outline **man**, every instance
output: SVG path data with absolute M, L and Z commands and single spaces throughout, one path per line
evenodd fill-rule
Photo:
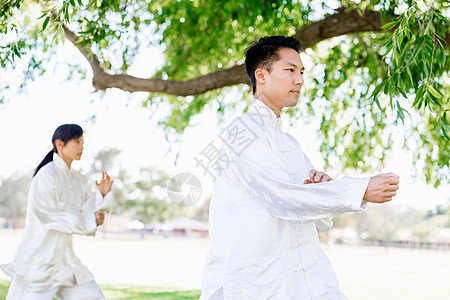
M 306 299 L 329 300 L 348 299 L 339 291 L 338 281 L 330 264 L 320 247 L 316 228 L 325 229 L 329 227 L 333 216 L 345 212 L 363 210 L 367 202 L 380 203 L 391 201 L 398 189 L 399 177 L 393 173 L 377 175 L 371 178 L 344 178 L 333 181 L 327 174 L 315 170 L 295 139 L 278 128 L 280 114 L 283 108 L 296 106 L 303 82 L 302 76 L 304 68 L 299 55 L 300 43 L 293 37 L 272 36 L 263 38 L 253 43 L 246 53 L 246 68 L 253 88 L 254 100 L 246 113 L 227 129 L 224 139 L 223 153 L 230 163 L 220 173 L 214 187 L 210 210 L 210 248 L 206 259 L 201 299 L 266 300 Z

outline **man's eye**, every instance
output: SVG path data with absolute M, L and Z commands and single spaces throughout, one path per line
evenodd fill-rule
M 290 68 L 286 70 L 289 70 L 287 71 L 294 72 L 294 69 Z

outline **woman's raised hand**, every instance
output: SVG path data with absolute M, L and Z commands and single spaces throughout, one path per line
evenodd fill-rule
M 113 182 L 110 178 L 106 171 L 102 171 L 102 177 L 100 183 L 96 182 L 97 187 L 103 196 L 105 196 L 111 190 L 111 186 Z

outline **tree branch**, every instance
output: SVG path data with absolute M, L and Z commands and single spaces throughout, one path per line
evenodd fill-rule
M 186 81 L 165 80 L 157 78 L 148 79 L 135 77 L 124 73 L 120 74 L 109 74 L 102 66 L 96 55 L 87 47 L 78 43 L 78 37 L 69 28 L 63 26 L 67 39 L 74 44 L 88 61 L 93 71 L 93 85 L 96 90 L 105 90 L 109 88 L 116 88 L 131 92 L 143 91 L 148 92 L 163 93 L 178 96 L 198 95 L 211 90 L 242 83 L 249 84 L 244 65 L 237 65 L 228 69 L 221 70 Z M 324 40 L 342 35 L 360 32 L 374 32 L 381 31 L 382 22 L 381 17 L 379 12 L 371 11 L 366 12 L 361 15 L 355 10 L 350 11 L 340 11 L 337 13 L 326 17 L 322 20 L 308 25 L 303 28 L 298 30 L 295 35 L 302 43 L 303 50 L 307 49 Z M 445 35 L 445 42 L 450 46 L 450 32 Z
M 93 71 L 94 75 L 94 80 L 96 75 L 101 75 L 102 73 L 106 73 L 106 71 L 102 66 L 97 56 L 93 53 L 91 51 L 87 46 L 80 44 L 80 38 L 75 35 L 75 33 L 70 30 L 67 26 L 63 24 L 63 28 L 65 33 L 65 38 L 67 38 L 80 52 L 86 59 L 89 63 Z
M 362 32 L 374 32 L 381 31 L 382 23 L 380 13 L 375 11 L 368 11 L 361 15 L 355 10 L 350 11 L 341 11 L 335 14 L 327 16 L 326 18 L 317 22 L 311 24 L 297 31 L 295 35 L 302 43 L 302 48 L 305 49 L 312 47 L 319 42 L 330 38 L 353 33 Z

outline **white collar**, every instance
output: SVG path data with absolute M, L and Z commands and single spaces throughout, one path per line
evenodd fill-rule
M 66 163 L 56 152 L 53 155 L 53 160 L 55 164 L 58 168 L 64 172 L 68 173 L 70 170 L 69 166 Z
M 263 125 L 268 124 L 274 128 L 278 128 L 280 120 L 275 114 L 268 106 L 258 99 L 255 98 L 250 105 L 247 113 L 251 119 L 252 118 L 257 124 Z

